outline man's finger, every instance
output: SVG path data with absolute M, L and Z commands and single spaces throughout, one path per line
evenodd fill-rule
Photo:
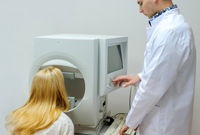
M 120 77 L 116 77 L 116 78 L 112 80 L 113 82 L 120 81 L 127 80 L 126 76 L 118 76 Z

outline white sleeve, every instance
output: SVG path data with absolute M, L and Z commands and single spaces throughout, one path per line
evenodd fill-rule
M 139 125 L 147 113 L 149 113 L 154 106 L 158 103 L 161 98 L 165 93 L 176 78 L 176 77 L 180 62 L 181 62 L 184 52 L 179 52 L 176 47 L 178 47 L 180 39 L 180 34 L 171 30 L 169 31 L 163 32 L 154 40 L 153 44 L 154 46 L 151 52 L 150 60 L 145 68 L 145 72 L 140 73 L 141 80 L 130 110 L 127 116 L 126 121 L 126 125 L 134 129 Z

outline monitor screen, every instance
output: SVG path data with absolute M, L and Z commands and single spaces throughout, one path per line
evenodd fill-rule
M 121 50 L 121 46 L 119 45 L 115 45 L 113 46 L 109 46 L 108 49 L 108 61 L 107 65 L 108 65 L 107 69 L 107 73 L 109 73 L 119 70 L 123 68 L 122 55 Z

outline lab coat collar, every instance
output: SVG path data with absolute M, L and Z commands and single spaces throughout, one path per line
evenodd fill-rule
M 177 7 L 176 3 L 175 5 L 172 5 L 164 9 L 157 13 L 153 16 L 150 18 L 149 19 L 149 25 L 150 23 L 150 26 L 152 21 L 166 12 L 170 11 L 170 10 L 178 8 Z
M 160 23 L 161 19 L 162 20 L 167 16 L 171 14 L 178 13 L 179 13 L 179 9 L 177 8 L 170 10 L 164 13 L 158 17 L 151 21 L 151 23 L 150 27 L 153 27 Z
M 149 40 L 152 34 L 152 33 L 158 24 L 169 15 L 171 14 L 175 14 L 173 13 L 178 14 L 179 13 L 179 9 L 177 8 L 170 10 L 164 13 L 158 17 L 151 21 L 151 25 L 147 27 L 147 42 Z

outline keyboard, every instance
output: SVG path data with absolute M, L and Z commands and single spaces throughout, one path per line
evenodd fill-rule
M 114 119 L 114 121 L 106 131 L 104 135 L 118 135 L 118 133 L 121 128 L 124 124 L 125 122 L 126 114 L 117 114 Z M 136 132 L 132 129 L 128 129 L 125 133 L 124 135 L 134 135 L 135 133 Z

